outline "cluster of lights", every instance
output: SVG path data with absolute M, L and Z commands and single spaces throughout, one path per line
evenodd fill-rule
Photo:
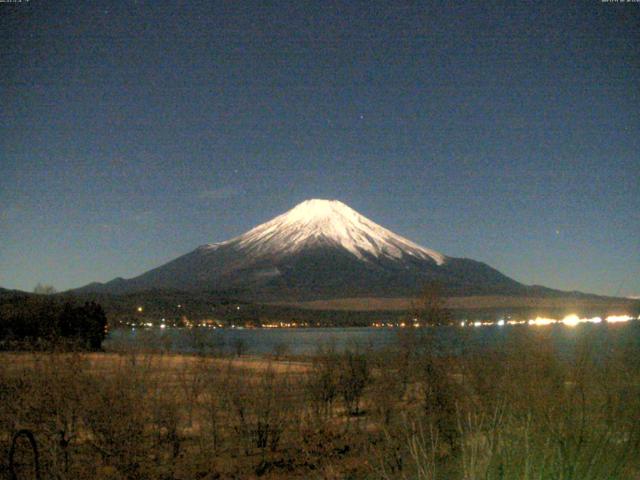
M 459 325 L 463 327 L 468 326 L 480 327 L 483 326 L 491 326 L 495 325 L 499 326 L 508 325 L 521 325 L 526 324 L 536 326 L 543 326 L 559 324 L 572 327 L 585 323 L 598 324 L 603 322 L 610 323 L 617 323 L 626 322 L 634 320 L 640 320 L 640 316 L 636 318 L 628 315 L 612 315 L 605 318 L 599 317 L 582 318 L 575 314 L 565 316 L 562 320 L 543 317 L 537 317 L 533 319 L 525 320 L 507 320 L 501 319 L 496 322 L 488 321 L 478 321 L 472 322 L 462 321 Z
M 631 317 L 627 315 L 613 315 L 607 317 L 606 320 L 609 324 L 610 323 L 626 322 L 634 319 Z M 638 316 L 637 320 L 640 320 L 640 316 Z
M 197 326 L 203 328 L 217 329 L 219 325 L 202 322 L 197 325 Z
M 557 323 L 557 320 L 549 318 L 539 317 L 534 318 L 536 319 L 531 319 L 526 322 L 530 325 L 543 326 L 554 324 Z
M 262 324 L 263 329 L 264 328 L 289 328 L 306 327 L 309 325 L 305 322 L 300 323 L 296 322 L 276 322 L 274 323 Z
M 410 324 L 403 322 L 398 323 L 388 322 L 374 322 L 369 326 L 376 328 L 398 328 L 398 327 L 402 328 L 411 327 L 418 328 L 421 326 L 420 323 L 416 322 Z
M 559 320 L 551 318 L 541 317 L 525 320 L 500 319 L 496 321 L 470 321 L 464 320 L 459 323 L 461 327 L 471 326 L 476 327 L 489 326 L 520 325 L 526 324 L 536 326 L 545 326 L 558 324 L 573 327 L 583 323 L 599 324 L 603 322 L 610 323 L 620 323 L 635 320 L 640 320 L 640 316 L 634 317 L 627 315 L 611 315 L 604 318 L 600 317 L 582 318 L 575 314 L 570 314 Z M 370 327 L 379 328 L 399 328 L 413 327 L 417 328 L 421 326 L 415 317 L 412 322 L 407 323 L 403 322 L 373 322 Z M 307 327 L 308 323 L 286 322 L 280 322 L 262 324 L 262 328 L 288 328 Z M 202 321 L 195 325 L 191 322 L 185 319 L 185 326 L 189 328 L 195 326 L 215 329 L 223 326 L 210 320 Z M 138 326 L 145 327 L 153 327 L 153 323 L 149 322 L 141 322 Z M 163 318 L 159 328 L 166 329 L 165 318 Z M 139 313 L 143 313 L 143 306 L 138 306 L 135 310 Z M 135 329 L 136 323 L 126 323 Z M 240 328 L 232 324 L 231 328 Z M 240 305 L 235 308 L 240 311 Z M 181 303 L 176 306 L 182 308 Z
M 635 320 L 636 318 L 628 315 L 612 315 L 605 318 L 599 317 L 582 318 L 575 314 L 571 314 L 560 320 L 551 318 L 541 317 L 525 320 L 500 319 L 496 321 L 475 321 L 463 320 L 458 324 L 462 327 L 476 327 L 493 326 L 516 325 L 523 325 L 544 326 L 557 324 L 561 324 L 572 327 L 582 323 L 590 323 L 595 324 L 604 322 L 609 323 L 617 323 Z M 400 323 L 388 322 L 374 322 L 369 325 L 375 328 L 390 328 L 421 327 L 420 323 L 416 322 L 412 323 L 398 322 Z M 275 328 L 279 325 L 263 325 L 267 327 Z M 640 315 L 636 319 L 640 321 Z

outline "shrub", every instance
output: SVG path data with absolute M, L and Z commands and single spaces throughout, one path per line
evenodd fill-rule
M 370 383 L 370 370 L 368 360 L 366 355 L 348 350 L 342 356 L 338 381 L 338 391 L 344 401 L 348 413 L 352 415 L 358 415 L 362 396 L 365 388 Z

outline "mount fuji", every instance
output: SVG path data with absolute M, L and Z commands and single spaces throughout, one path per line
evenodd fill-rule
M 449 295 L 520 294 L 530 289 L 483 263 L 469 259 L 450 257 L 419 245 L 369 220 L 340 201 L 312 199 L 302 202 L 289 211 L 234 238 L 223 242 L 204 245 L 163 265 L 131 279 L 118 278 L 106 283 L 92 283 L 76 291 L 119 294 L 153 289 L 222 292 L 253 300 L 302 300 L 355 297 L 398 297 L 415 295 L 429 281 L 438 281 Z

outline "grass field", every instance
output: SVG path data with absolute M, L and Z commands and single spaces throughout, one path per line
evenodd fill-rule
M 306 358 L 239 357 L 206 357 L 130 351 L 121 353 L 0 353 L 0 477 L 35 478 L 36 467 L 42 478 L 77 479 L 209 479 L 221 478 L 378 479 L 635 479 L 640 475 L 640 354 L 636 342 L 627 341 L 610 328 L 604 349 L 594 350 L 595 339 L 585 334 L 571 360 L 555 352 L 546 330 L 515 327 L 501 351 L 463 349 L 460 355 L 444 357 L 433 356 L 428 331 L 412 329 L 399 332 L 399 347 L 391 351 L 349 351 L 338 353 L 326 349 Z M 33 436 L 38 458 L 35 462 L 29 436 Z

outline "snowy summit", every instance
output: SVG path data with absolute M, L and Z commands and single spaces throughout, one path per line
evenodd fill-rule
M 362 260 L 366 260 L 368 255 L 378 258 L 385 257 L 399 259 L 406 255 L 426 260 L 431 259 L 439 266 L 445 262 L 446 257 L 438 252 L 422 247 L 386 229 L 363 216 L 340 201 L 334 200 L 311 199 L 304 201 L 285 213 L 269 221 L 254 228 L 242 235 L 225 242 L 209 245 L 204 248 L 216 249 L 224 245 L 232 246 L 256 256 L 290 254 L 307 247 L 327 245 L 332 246 L 340 246 Z

